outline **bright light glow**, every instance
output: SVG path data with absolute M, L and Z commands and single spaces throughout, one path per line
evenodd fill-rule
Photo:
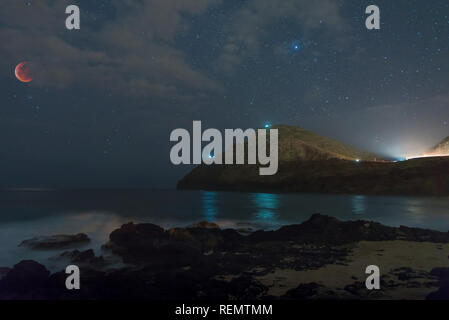
M 448 157 L 449 155 L 448 153 L 444 154 L 425 154 L 413 156 L 410 156 L 406 157 L 406 161 L 407 160 L 419 158 L 423 158 L 436 157 Z
M 356 162 L 360 162 L 360 159 L 355 159 Z
M 266 123 L 264 127 L 268 129 L 269 127 L 270 129 L 271 125 L 267 123 L 267 125 Z

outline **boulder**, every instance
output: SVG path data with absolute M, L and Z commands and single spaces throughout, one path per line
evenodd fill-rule
M 211 222 L 206 221 L 202 221 L 192 225 L 191 228 L 196 228 L 213 229 L 218 229 L 220 228 L 218 224 Z
M 214 250 L 223 250 L 236 245 L 240 241 L 242 236 L 234 230 L 223 230 L 213 227 L 208 223 L 200 223 L 201 227 L 175 228 L 165 230 L 153 224 L 138 224 L 128 223 L 111 233 L 109 242 L 105 247 L 123 258 L 125 262 L 134 263 L 145 263 L 158 264 L 163 263 L 179 265 L 183 265 L 198 261 L 204 253 Z
M 60 257 L 67 258 L 73 263 L 85 263 L 90 264 L 95 266 L 99 266 L 104 265 L 105 262 L 103 257 L 102 256 L 98 257 L 96 257 L 94 252 L 91 248 L 87 250 L 83 251 L 76 250 L 72 251 L 66 251 L 61 254 Z
M 299 243 L 303 243 L 321 245 L 340 245 L 362 241 L 390 241 L 395 240 L 418 241 L 424 241 L 438 243 L 449 243 L 449 233 L 417 228 L 402 227 L 398 228 L 386 226 L 379 223 L 360 220 L 354 221 L 341 221 L 333 217 L 322 215 L 317 213 L 312 215 L 308 220 L 298 225 L 292 225 L 284 226 L 275 231 L 257 231 L 247 237 L 252 241 L 293 241 Z
M 0 281 L 0 299 L 5 298 L 12 297 L 16 295 L 31 294 L 35 293 L 47 287 L 50 273 L 44 266 L 32 260 L 23 260 L 14 266 Z
M 72 235 L 60 235 L 46 236 L 34 237 L 34 238 L 22 241 L 19 246 L 24 246 L 33 249 L 59 249 L 64 248 L 84 245 L 90 241 L 87 235 L 83 233 Z

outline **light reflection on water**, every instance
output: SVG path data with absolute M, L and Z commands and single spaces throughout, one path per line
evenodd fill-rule
M 203 196 L 204 214 L 204 219 L 207 221 L 214 222 L 216 221 L 217 209 L 217 192 L 213 192 L 205 191 L 207 192 L 203 192 Z
M 397 197 L 352 195 L 296 194 L 281 194 L 156 190 L 90 190 L 86 191 L 0 192 L 0 266 L 10 266 L 23 259 L 43 260 L 61 253 L 59 252 L 34 252 L 18 246 L 21 241 L 40 235 L 87 233 L 92 240 L 91 246 L 99 252 L 100 245 L 108 241 L 109 233 L 126 222 L 151 222 L 166 228 L 177 226 L 184 226 L 203 220 L 213 221 L 224 227 L 240 227 L 256 229 L 273 229 L 285 224 L 301 223 L 315 213 L 330 215 L 342 220 L 354 220 L 358 219 L 371 220 L 394 226 L 404 225 L 445 231 L 449 231 L 449 198 Z
M 365 204 L 366 197 L 362 195 L 356 195 L 352 197 L 352 207 L 353 205 L 352 212 L 355 214 L 362 215 L 364 214 L 366 209 Z
M 264 223 L 274 225 L 278 224 L 279 194 L 257 193 L 252 195 L 252 199 L 255 207 L 257 211 L 256 212 L 255 220 L 260 221 Z

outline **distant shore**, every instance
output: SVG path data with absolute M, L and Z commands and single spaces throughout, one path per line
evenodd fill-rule
M 261 192 L 278 193 L 297 193 L 295 192 L 347 194 L 386 195 L 433 196 L 449 196 L 449 157 L 435 157 L 433 158 L 420 158 L 397 162 L 387 162 L 365 161 L 358 162 L 338 159 L 309 161 L 298 161 L 280 162 L 278 174 L 271 176 L 259 176 L 255 167 L 250 165 L 201 165 L 195 168 L 178 182 L 177 188 L 182 190 L 191 189 L 227 191 Z

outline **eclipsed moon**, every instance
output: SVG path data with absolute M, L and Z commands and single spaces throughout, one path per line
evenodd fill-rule
M 19 80 L 26 83 L 31 82 L 33 79 L 33 75 L 31 69 L 31 65 L 29 62 L 25 61 L 18 64 L 15 69 L 15 74 L 18 80 Z

